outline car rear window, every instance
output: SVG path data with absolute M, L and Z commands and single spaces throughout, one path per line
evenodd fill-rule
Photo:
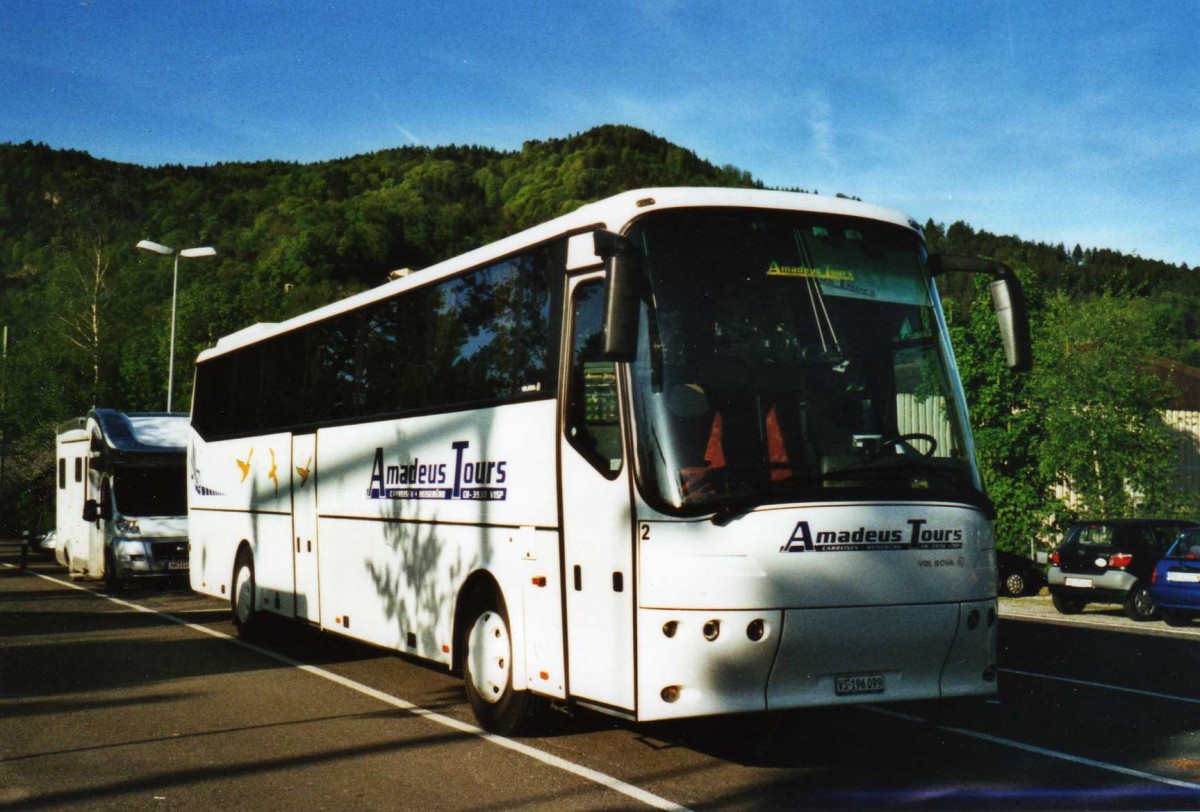
M 1154 531 L 1156 546 L 1164 549 L 1170 546 L 1180 534 L 1182 528 L 1178 525 L 1172 524 L 1167 525 L 1159 525 L 1155 526 Z
M 1194 528 L 1183 532 L 1167 553 L 1166 558 L 1184 560 L 1200 560 L 1200 528 Z
M 1086 525 L 1081 527 L 1075 538 L 1075 542 L 1082 546 L 1112 546 L 1115 542 L 1116 527 L 1108 525 Z
M 1169 523 L 1145 523 L 1108 524 L 1100 523 L 1082 525 L 1069 541 L 1085 547 L 1110 547 L 1114 546 L 1143 547 L 1151 547 L 1163 550 L 1169 547 L 1175 540 L 1185 525 Z

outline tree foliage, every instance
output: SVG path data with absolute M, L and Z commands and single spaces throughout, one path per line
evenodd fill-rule
M 975 280 L 974 297 L 965 308 L 950 300 L 947 305 L 952 338 L 971 411 L 973 431 L 986 486 L 997 507 L 997 544 L 1003 549 L 1028 553 L 1031 542 L 1078 518 L 1185 516 L 1196 503 L 1174 485 L 1177 440 L 1161 418 L 1173 395 L 1167 383 L 1153 372 L 1148 360 L 1163 346 L 1163 334 L 1153 315 L 1161 305 L 1144 299 L 1107 296 L 1074 300 L 1061 289 L 1047 296 L 1040 280 L 1028 268 L 1017 267 L 1029 301 L 1033 325 L 1035 369 L 1028 375 L 1016 376 L 1006 370 L 997 326 L 984 280 Z
M 1070 487 L 1079 501 L 1075 513 L 1101 518 L 1117 518 L 1135 515 L 1170 515 L 1181 507 L 1171 483 L 1175 440 L 1160 416 L 1172 398 L 1167 384 L 1153 373 L 1147 362 L 1156 349 L 1156 328 L 1146 301 L 1106 296 L 1076 304 L 1061 293 L 1052 299 L 1042 320 L 1040 366 L 1031 377 L 1030 387 L 1040 405 L 1042 428 L 1039 446 L 1042 473 L 1056 484 Z

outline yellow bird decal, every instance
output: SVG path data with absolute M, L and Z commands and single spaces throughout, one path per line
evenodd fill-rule
M 273 449 L 268 449 L 271 456 L 271 466 L 268 473 L 268 477 L 274 482 L 276 495 L 278 492 L 278 473 L 275 453 Z
M 311 473 L 312 455 L 310 455 L 305 467 L 296 466 L 296 471 L 302 479 L 301 487 L 304 487 Z
M 241 481 L 244 482 L 249 474 L 254 449 L 252 446 L 244 462 L 238 458 L 236 461 L 237 465 L 241 471 Z

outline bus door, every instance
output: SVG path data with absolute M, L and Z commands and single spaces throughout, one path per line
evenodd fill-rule
M 623 460 L 616 364 L 601 357 L 605 292 L 604 276 L 594 275 L 571 282 L 570 368 L 565 383 L 561 445 L 561 480 L 569 695 L 627 711 L 635 711 L 635 695 L 633 530 L 629 465 Z
M 317 557 L 317 508 L 315 468 L 316 434 L 293 435 L 291 462 L 293 532 L 292 545 L 294 565 L 295 599 L 295 617 L 317 623 L 320 619 L 319 583 Z

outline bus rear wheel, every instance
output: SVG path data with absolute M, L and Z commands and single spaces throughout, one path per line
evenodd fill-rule
M 508 618 L 502 599 L 490 595 L 471 613 L 471 624 L 465 633 L 464 676 L 467 696 L 476 719 L 485 730 L 501 735 L 513 735 L 528 730 L 543 702 L 527 690 L 521 691 L 514 690 L 512 679 L 512 649 Z
M 244 639 L 252 639 L 261 625 L 261 612 L 258 611 L 256 601 L 256 586 L 253 557 L 247 550 L 243 550 L 238 556 L 235 564 L 231 597 L 234 624 L 240 637 Z

